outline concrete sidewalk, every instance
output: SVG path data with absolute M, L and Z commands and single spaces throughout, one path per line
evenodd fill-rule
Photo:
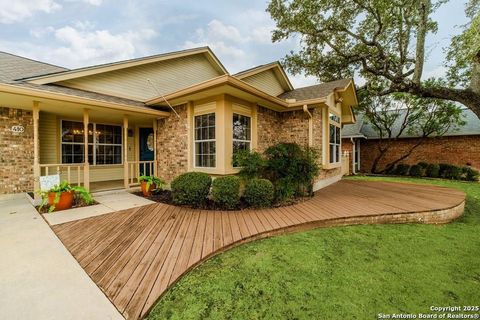
M 0 319 L 59 319 L 63 320 L 72 319 L 124 319 L 117 310 L 88 276 L 59 240 L 46 223 L 29 202 L 24 195 L 7 195 L 0 197 L 0 251 L 3 257 L 0 261 Z

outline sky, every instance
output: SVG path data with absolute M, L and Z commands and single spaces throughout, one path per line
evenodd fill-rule
M 260 0 L 219 0 L 207 1 L 191 0 L 185 1 L 143 0 L 0 0 L 0 50 L 38 60 L 69 68 L 81 67 L 208 45 L 232 74 L 242 70 L 281 59 L 292 50 L 298 49 L 298 41 L 292 39 L 278 43 L 271 43 L 271 33 L 275 26 L 273 21 L 265 10 L 269 2 Z M 424 78 L 443 75 L 445 71 L 443 67 L 444 53 L 442 48 L 448 46 L 451 36 L 460 33 L 458 26 L 466 23 L 463 0 L 451 0 L 437 11 L 433 17 L 440 24 L 437 34 L 427 37 L 427 60 L 425 65 Z M 293 85 L 297 87 L 313 84 L 317 82 L 315 78 L 298 75 L 291 78 Z

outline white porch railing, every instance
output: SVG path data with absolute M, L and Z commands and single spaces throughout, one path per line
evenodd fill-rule
M 150 161 L 128 161 L 125 167 L 126 167 L 124 179 L 125 189 L 130 187 L 139 185 L 138 177 L 141 175 L 156 175 L 157 167 L 156 169 L 157 164 L 155 160 Z
M 39 176 L 45 176 L 58 174 L 61 181 L 66 180 L 70 184 L 87 187 L 89 186 L 85 186 L 85 176 L 84 178 L 85 170 L 85 163 L 76 163 L 74 164 L 39 164 Z

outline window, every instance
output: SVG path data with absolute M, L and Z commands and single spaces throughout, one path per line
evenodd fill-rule
M 251 117 L 245 116 L 234 113 L 233 116 L 233 154 L 241 150 L 250 150 L 251 146 Z M 233 163 L 233 167 L 237 167 L 237 164 L 234 159 Z
M 202 115 L 195 116 L 194 122 L 195 126 L 194 136 L 195 144 L 195 167 L 216 167 L 216 153 L 215 130 L 215 113 L 210 113 Z
M 340 119 L 337 115 L 330 113 L 329 118 L 330 119 L 329 124 L 329 163 L 339 163 L 341 160 L 340 156 L 341 144 L 341 138 Z
M 98 124 L 92 124 L 88 125 L 88 161 L 90 165 L 118 164 L 122 164 L 122 131 L 121 126 Z M 62 159 L 62 163 L 81 163 L 85 162 L 84 157 L 84 128 L 83 123 L 71 121 L 62 121 L 62 135 L 61 139 Z

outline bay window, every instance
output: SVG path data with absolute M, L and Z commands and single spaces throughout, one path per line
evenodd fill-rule
M 122 164 L 122 131 L 121 126 L 91 123 L 88 125 L 88 164 L 95 165 Z M 82 122 L 61 120 L 61 159 L 62 163 L 84 163 L 84 126 Z
M 241 150 L 251 150 L 251 119 L 250 117 L 234 113 L 233 114 L 233 126 L 232 130 L 233 134 L 233 155 Z M 233 168 L 238 166 L 236 162 L 234 156 L 233 161 Z
M 216 167 L 216 159 L 215 120 L 215 113 L 209 113 L 207 114 L 199 115 L 194 117 L 194 143 L 195 167 L 209 167 L 211 168 Z

